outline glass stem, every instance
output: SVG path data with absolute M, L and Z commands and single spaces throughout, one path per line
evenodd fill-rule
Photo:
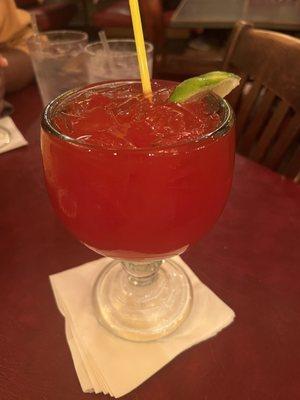
M 158 271 L 163 261 L 159 260 L 160 261 L 146 262 L 138 262 L 122 261 L 122 264 L 125 271 L 127 273 L 129 282 L 136 286 L 145 286 L 150 284 L 156 279 L 158 275 Z

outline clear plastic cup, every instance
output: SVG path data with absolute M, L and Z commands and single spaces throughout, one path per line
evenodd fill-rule
M 44 105 L 48 104 L 50 101 L 67 90 L 88 84 L 84 53 L 84 49 L 88 42 L 88 37 L 87 33 L 81 31 L 61 30 L 43 32 L 35 35 L 28 40 L 28 45 L 39 88 Z
M 107 43 L 109 47 L 109 51 L 106 50 L 101 42 L 98 42 L 87 45 L 85 50 L 89 83 L 94 83 L 108 80 L 129 79 L 138 79 L 140 78 L 135 41 L 132 39 L 109 39 Z M 148 65 L 150 76 L 152 76 L 153 62 L 153 46 L 150 42 L 145 42 Z

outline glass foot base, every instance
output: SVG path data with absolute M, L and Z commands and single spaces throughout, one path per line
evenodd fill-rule
M 140 285 L 127 274 L 121 261 L 114 261 L 107 266 L 97 279 L 94 289 L 94 302 L 96 315 L 101 324 L 117 336 L 134 341 L 151 341 L 170 334 L 183 322 L 190 312 L 192 301 L 192 288 L 188 277 L 179 265 L 172 260 L 166 260 L 153 276 L 150 283 Z

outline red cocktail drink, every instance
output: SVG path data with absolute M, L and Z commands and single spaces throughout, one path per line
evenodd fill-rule
M 210 93 L 183 104 L 175 104 L 168 100 L 175 83 L 162 81 L 153 82 L 153 98 L 148 100 L 142 93 L 140 82 L 122 82 L 96 85 L 66 93 L 53 101 L 45 110 L 42 125 L 42 152 L 47 188 L 54 208 L 65 225 L 80 241 L 100 254 L 116 259 L 103 270 L 95 287 L 95 313 L 103 325 L 119 336 L 132 340 L 143 341 L 152 340 L 166 335 L 174 330 L 188 316 L 192 301 L 192 289 L 188 278 L 180 266 L 169 257 L 183 252 L 187 247 L 202 237 L 216 221 L 223 209 L 230 190 L 234 158 L 234 132 L 232 111 L 224 100 Z
M 143 97 L 139 83 L 122 83 L 93 87 L 87 92 L 77 93 L 61 103 L 59 107 L 53 109 L 53 128 L 68 137 L 64 141 L 52 134 L 42 134 L 42 148 L 47 186 L 53 206 L 66 226 L 81 241 L 101 254 L 124 259 L 156 259 L 180 253 L 197 240 L 210 228 L 219 216 L 225 204 L 231 185 L 234 155 L 234 133 L 231 125 L 216 134 L 212 134 L 222 125 L 225 114 L 224 103 L 211 96 L 193 101 L 183 106 L 168 102 L 168 94 L 175 84 L 168 82 L 157 82 L 154 86 L 154 96 L 152 102 Z

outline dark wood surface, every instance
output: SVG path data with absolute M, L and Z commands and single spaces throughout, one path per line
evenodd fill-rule
M 231 93 L 230 101 L 235 110 L 237 118 L 237 148 L 240 153 L 300 182 L 300 157 L 298 153 L 300 149 L 300 70 L 291 66 L 300 64 L 300 39 L 281 33 L 253 28 L 250 24 L 243 21 L 238 21 L 233 29 L 226 51 L 223 64 L 223 70 L 234 71 L 243 78 L 237 90 Z
M 201 280 L 236 311 L 236 319 L 232 325 L 213 338 L 183 353 L 123 400 L 293 400 L 299 398 L 300 388 L 299 373 L 300 357 L 299 348 L 300 326 L 299 298 L 300 288 L 300 257 L 299 248 L 300 226 L 300 186 L 252 162 L 237 155 L 232 193 L 222 217 L 210 233 L 196 246 L 188 251 L 183 257 L 195 271 Z M 44 187 L 39 146 L 39 120 L 41 105 L 35 86 L 32 86 L 9 98 L 16 108 L 13 119 L 29 142 L 29 146 L 0 155 L 0 208 L 1 212 L 0 237 L 1 278 L 0 283 L 1 311 L 0 334 L 0 400 L 73 400 L 96 399 L 95 395 L 82 393 L 75 372 L 65 338 L 63 320 L 56 307 L 48 280 L 49 275 L 93 259 L 97 257 L 68 234 L 53 213 Z M 109 398 L 98 394 L 99 399 Z
M 231 28 L 237 20 L 244 19 L 255 23 L 256 27 L 271 29 L 293 30 L 300 31 L 300 0 L 285 0 L 281 1 L 271 0 L 228 0 L 224 1 L 216 0 L 182 0 L 176 10 L 171 20 L 171 26 L 183 28 Z

